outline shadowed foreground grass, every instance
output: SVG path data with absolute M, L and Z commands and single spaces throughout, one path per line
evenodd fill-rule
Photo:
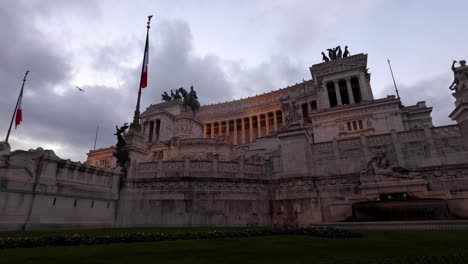
M 65 263 L 69 264 L 80 263 L 234 263 L 315 263 L 319 260 L 333 258 L 337 261 L 378 259 L 401 256 L 434 256 L 445 255 L 458 250 L 468 250 L 468 231 L 366 231 L 364 238 L 333 239 L 301 236 L 279 236 L 231 239 L 172 241 L 159 242 L 66 247 L 50 247 L 23 249 L 12 249 L 0 250 L 0 263 Z M 184 229 L 177 230 L 184 232 L 201 230 L 205 231 L 214 229 Z M 173 233 L 176 229 L 161 229 L 151 230 L 157 232 L 167 230 Z M 5 233 L 0 233 L 3 238 Z M 224 228 L 215 230 L 227 230 Z M 110 232 L 118 232 L 117 229 Z

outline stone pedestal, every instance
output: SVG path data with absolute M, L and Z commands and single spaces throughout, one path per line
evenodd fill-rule
M 310 171 L 309 164 L 308 160 L 310 159 L 310 145 L 309 140 L 310 138 L 307 131 L 303 128 L 297 127 L 299 128 L 285 130 L 278 133 L 278 137 L 280 141 L 281 153 L 281 163 L 282 171 L 287 173 L 288 175 L 281 173 L 284 177 L 290 175 L 295 177 L 308 175 Z
M 128 151 L 130 160 L 130 165 L 127 172 L 127 178 L 136 178 L 137 176 L 138 163 L 146 160 L 150 153 L 150 152 L 147 148 L 145 141 L 144 135 L 139 131 L 134 130 L 130 129 L 128 133 L 125 134 L 124 137 L 126 144 L 121 150 Z
M 182 114 L 177 115 L 175 119 L 175 132 L 174 136 L 177 137 L 185 139 L 186 138 L 203 138 L 203 123 L 197 118 L 190 114 L 184 113 L 180 113 Z

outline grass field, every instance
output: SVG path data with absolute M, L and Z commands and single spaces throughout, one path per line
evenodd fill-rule
M 347 260 L 363 260 L 387 258 L 401 256 L 433 256 L 446 255 L 458 250 L 468 250 L 468 231 L 366 231 L 363 238 L 338 239 L 298 236 L 278 236 L 231 239 L 172 241 L 145 243 L 119 244 L 88 246 L 60 247 L 50 247 L 23 249 L 12 249 L 0 250 L 0 263 L 59 263 L 63 264 L 84 263 L 232 263 L 317 263 L 317 261 L 332 258 L 340 262 Z M 79 233 L 84 234 L 97 234 L 139 232 L 192 232 L 212 230 L 222 231 L 227 228 L 154 228 L 150 229 L 137 229 L 84 230 L 76 231 L 40 232 L 0 232 L 0 237 L 11 236 L 38 236 Z M 238 228 L 229 228 L 226 230 L 234 230 Z

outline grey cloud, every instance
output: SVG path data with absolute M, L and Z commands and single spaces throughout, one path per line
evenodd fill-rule
M 447 117 L 454 109 L 454 103 L 455 99 L 451 96 L 451 92 L 448 87 L 452 81 L 447 75 L 440 75 L 427 80 L 420 81 L 412 85 L 399 85 L 398 89 L 403 102 L 406 105 L 413 105 L 420 101 L 426 101 L 426 105 L 433 107 L 432 113 L 433 123 L 437 126 L 455 123 Z M 393 85 L 387 85 L 384 91 L 388 94 L 395 94 Z
M 98 147 L 105 147 L 115 144 L 114 125 L 131 122 L 136 101 L 141 65 L 131 68 L 124 65 L 143 55 L 144 31 L 134 40 L 132 35 L 111 45 L 79 49 L 88 54 L 66 53 L 62 43 L 54 43 L 32 23 L 28 25 L 26 18 L 12 15 L 20 6 L 16 3 L 0 9 L 0 72 L 2 95 L 0 99 L 0 131 L 6 131 L 25 69 L 32 70 L 25 88 L 36 93 L 26 93 L 23 100 L 24 120 L 14 135 L 15 139 L 32 138 L 35 145 L 26 147 L 31 149 L 50 142 L 64 147 L 58 153 L 63 158 L 84 160 L 86 151 L 92 147 L 96 125 L 100 124 L 100 133 Z M 156 30 L 150 31 L 149 87 L 143 91 L 141 111 L 151 104 L 160 103 L 161 92 L 183 86 L 187 88 L 192 84 L 197 90 L 201 103 L 205 104 L 229 100 L 238 94 L 253 94 L 273 90 L 300 80 L 307 75 L 307 67 L 297 67 L 298 63 L 283 56 L 276 57 L 257 66 L 246 68 L 239 62 L 226 61 L 214 54 L 199 56 L 194 53 L 192 44 L 193 38 L 190 28 L 185 21 L 168 21 L 160 20 Z M 81 56 L 92 56 L 91 70 L 115 73 L 124 81 L 115 87 L 93 85 L 81 86 L 87 91 L 81 94 L 69 83 L 78 66 L 73 59 Z M 33 17 L 43 16 L 50 11 L 27 9 L 31 12 L 24 14 Z M 74 6 L 64 5 L 60 7 L 63 12 L 74 12 Z M 65 91 L 60 95 L 53 91 L 57 87 Z M 225 65 L 237 65 L 232 67 Z

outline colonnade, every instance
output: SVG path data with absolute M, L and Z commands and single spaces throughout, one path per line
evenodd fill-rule
M 343 79 L 339 79 L 327 82 L 327 93 L 329 102 L 331 107 L 339 105 L 352 104 L 361 102 L 363 98 L 362 97 L 360 81 L 358 77 L 347 77 Z
M 236 145 L 239 144 L 244 144 L 252 141 L 257 138 L 263 137 L 267 135 L 271 132 L 276 131 L 282 127 L 283 123 L 283 117 L 281 111 L 268 112 L 236 118 L 209 122 L 206 122 L 204 126 L 204 138 L 215 138 L 226 137 L 230 138 L 232 144 Z

